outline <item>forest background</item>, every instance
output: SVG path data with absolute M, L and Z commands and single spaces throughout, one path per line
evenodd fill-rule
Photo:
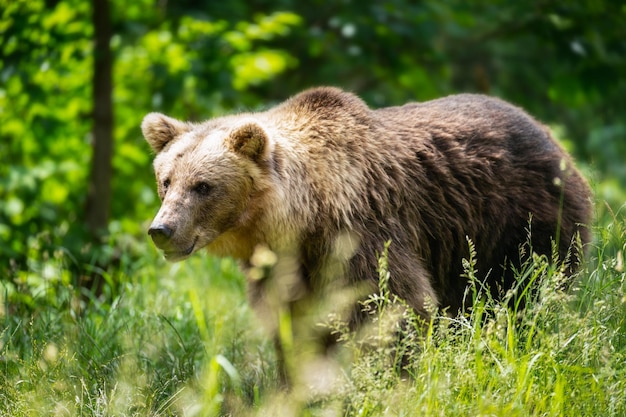
M 576 160 L 595 190 L 597 226 L 601 227 L 625 216 L 626 185 L 626 4 L 613 0 L 527 0 L 521 1 L 465 0 L 307 1 L 285 0 L 174 1 L 160 0 L 0 0 L 0 310 L 4 321 L 2 352 L 21 321 L 48 307 L 90 309 L 89 301 L 99 300 L 111 306 L 125 284 L 132 283 L 158 256 L 144 233 L 159 204 L 151 164 L 153 155 L 138 129 L 144 115 L 155 110 L 185 120 L 197 121 L 232 112 L 264 109 L 306 88 L 319 85 L 336 85 L 360 95 L 371 107 L 396 105 L 411 101 L 423 101 L 459 92 L 475 92 L 497 96 L 521 106 L 549 126 Z M 89 298 L 62 298 L 60 287 L 89 294 Z M 612 255 L 624 249 L 613 245 Z
M 521 106 L 550 126 L 595 184 L 598 201 L 605 201 L 616 210 L 626 199 L 626 5 L 615 1 L 533 1 L 509 2 L 444 0 L 418 2 L 402 0 L 362 2 L 350 1 L 162 1 L 2 0 L 0 33 L 0 275 L 12 278 L 26 266 L 30 247 L 36 244 L 38 250 L 64 247 L 75 259 L 79 271 L 86 264 L 104 268 L 126 254 L 116 241 L 126 235 L 141 237 L 158 204 L 151 165 L 152 155 L 138 128 L 144 115 L 155 110 L 186 120 L 201 120 L 233 111 L 255 110 L 275 104 L 305 88 L 318 85 L 338 85 L 361 96 L 374 108 L 426 100 L 458 92 L 475 92 L 496 95 Z M 599 219 L 604 218 L 605 206 L 599 205 Z

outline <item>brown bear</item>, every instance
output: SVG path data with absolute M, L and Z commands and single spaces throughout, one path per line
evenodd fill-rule
M 268 287 L 284 303 L 316 295 L 322 297 L 342 288 L 357 288 L 372 292 L 378 288 L 378 256 L 388 240 L 389 290 L 404 300 L 420 315 L 427 317 L 433 305 L 454 314 L 468 304 L 462 260 L 468 257 L 468 237 L 475 244 L 477 269 L 496 296 L 516 284 L 511 268 L 521 266 L 520 246 L 529 240 L 532 251 L 552 258 L 554 241 L 561 261 L 567 258 L 573 240 L 579 235 L 583 244 L 589 241 L 590 190 L 568 155 L 545 128 L 522 110 L 499 99 L 465 93 L 427 102 L 372 110 L 356 96 L 336 88 L 325 87 L 308 90 L 267 111 L 226 116 L 196 124 L 182 122 L 154 112 L 144 117 L 142 132 L 156 154 L 154 165 L 162 205 L 148 232 L 169 261 L 180 260 L 203 248 L 218 256 L 230 256 L 240 259 L 248 271 L 252 303 L 268 307 Z

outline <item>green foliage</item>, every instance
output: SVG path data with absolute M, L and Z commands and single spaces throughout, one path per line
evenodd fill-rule
M 0 90 L 0 153 L 2 160 L 0 167 L 0 200 L 7 203 L 0 206 L 0 250 L 3 267 L 0 267 L 0 274 L 5 273 L 9 258 L 23 262 L 31 237 L 43 231 L 53 232 L 54 228 L 67 229 L 76 219 L 81 197 L 85 192 L 85 168 L 89 163 L 84 143 L 90 127 L 84 121 L 89 111 L 91 47 L 90 40 L 92 29 L 84 20 L 89 11 L 88 3 L 76 2 L 61 3 L 54 11 L 46 13 L 43 2 L 20 1 L 10 2 L 3 1 L 2 23 L 4 30 L 0 32 L 2 86 Z M 65 204 L 69 200 L 79 200 L 72 204 Z M 66 45 L 62 50 L 57 45 Z

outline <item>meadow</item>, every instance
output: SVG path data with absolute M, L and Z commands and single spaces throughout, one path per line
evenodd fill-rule
M 426 327 L 416 323 L 394 347 L 376 342 L 385 339 L 395 324 L 390 318 L 402 303 L 385 292 L 385 261 L 381 259 L 382 296 L 368 300 L 377 306 L 370 330 L 365 335 L 348 333 L 341 323 L 328 322 L 344 339 L 334 365 L 316 386 L 301 384 L 287 391 L 280 387 L 273 346 L 246 300 L 244 280 L 234 260 L 197 255 L 181 263 L 167 264 L 144 237 L 127 237 L 115 245 L 134 256 L 122 257 L 116 269 L 100 272 L 104 280 L 99 289 L 83 290 L 70 282 L 72 257 L 66 252 L 42 253 L 35 238 L 29 250 L 29 268 L 12 284 L 2 283 L 0 319 L 0 415 L 10 416 L 480 416 L 626 416 L 626 275 L 623 268 L 626 249 L 626 225 L 622 208 L 607 225 L 597 228 L 589 257 L 568 292 L 553 290 L 564 277 L 545 259 L 535 257 L 519 271 L 520 282 L 541 281 L 540 290 L 523 311 L 480 296 L 480 274 L 468 258 L 466 272 L 480 301 L 463 316 L 453 317 L 438 313 Z M 397 351 L 413 352 L 404 372 L 397 372 Z

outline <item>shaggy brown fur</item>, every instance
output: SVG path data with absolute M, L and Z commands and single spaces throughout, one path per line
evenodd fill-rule
M 551 257 L 551 240 L 558 236 L 558 253 L 564 259 L 577 232 L 584 243 L 589 241 L 590 191 L 568 155 L 553 139 L 547 129 L 518 108 L 494 98 L 463 94 L 423 103 L 371 110 L 358 97 L 334 88 L 319 88 L 306 91 L 267 111 L 223 117 L 198 124 L 183 123 L 159 114 L 147 115 L 142 125 L 145 137 L 157 154 L 154 165 L 163 204 L 149 232 L 169 259 L 178 260 L 203 247 L 220 256 L 235 256 L 255 271 L 250 280 L 252 302 L 268 306 L 267 288 L 274 288 L 281 302 L 290 302 L 315 294 L 328 294 L 328 288 L 377 288 L 377 255 L 389 239 L 390 288 L 419 313 L 427 317 L 426 303 L 448 308 L 452 314 L 463 307 L 467 283 L 462 277 L 462 259 L 468 256 L 467 236 L 476 244 L 478 271 L 492 288 L 506 289 L 514 285 L 510 265 L 520 265 L 520 247 L 528 238 L 529 218 L 532 214 L 532 251 Z M 278 258 L 256 256 L 257 248 L 270 249 Z

